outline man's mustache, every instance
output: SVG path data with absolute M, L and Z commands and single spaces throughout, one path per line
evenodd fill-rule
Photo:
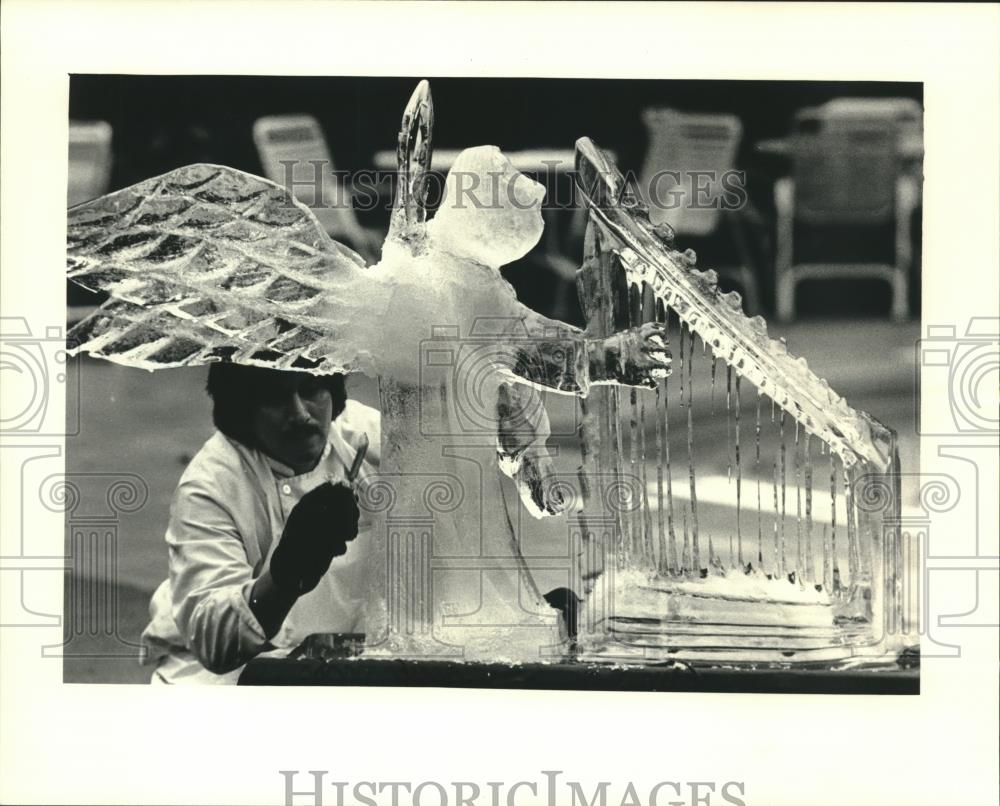
M 311 424 L 303 424 L 288 428 L 285 432 L 285 436 L 290 439 L 298 440 L 313 436 L 321 436 L 322 429 L 317 425 Z

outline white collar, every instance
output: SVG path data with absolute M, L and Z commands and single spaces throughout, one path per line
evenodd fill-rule
M 275 476 L 284 479 L 292 479 L 305 477 L 315 472 L 321 467 L 330 454 L 332 446 L 328 437 L 324 450 L 315 467 L 308 471 L 297 474 L 294 470 L 278 460 L 260 450 L 260 452 L 265 461 Z

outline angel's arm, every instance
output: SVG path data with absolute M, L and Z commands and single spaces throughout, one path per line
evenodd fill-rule
M 511 319 L 510 338 L 503 340 L 497 362 L 513 379 L 564 393 L 585 396 L 593 384 L 617 384 L 654 387 L 658 379 L 670 374 L 671 361 L 662 325 L 654 322 L 628 329 L 604 338 L 590 338 L 582 330 L 546 317 L 518 303 L 519 317 Z

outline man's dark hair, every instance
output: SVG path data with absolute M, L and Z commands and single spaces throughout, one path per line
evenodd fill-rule
M 276 381 L 285 380 L 292 371 L 249 366 L 226 362 L 210 364 L 206 388 L 213 401 L 213 421 L 217 429 L 227 436 L 249 447 L 255 447 L 253 433 L 253 415 L 256 407 L 270 396 L 269 391 L 273 390 Z M 347 398 L 344 374 L 329 374 L 314 376 L 331 394 L 333 405 L 332 420 L 336 419 L 345 408 Z

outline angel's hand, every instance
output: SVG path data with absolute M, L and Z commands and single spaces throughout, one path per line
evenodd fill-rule
M 611 335 L 604 339 L 588 341 L 590 383 L 603 384 L 617 383 L 625 385 L 655 388 L 659 380 L 668 377 L 672 370 L 672 361 L 666 339 L 664 324 L 652 322 Z
M 563 495 L 559 484 L 554 483 L 554 469 L 550 455 L 544 445 L 534 445 L 525 452 L 518 470 L 513 477 L 523 504 L 530 513 L 536 518 L 562 514 L 566 509 L 568 503 Z
M 539 444 L 543 447 L 550 432 L 549 420 L 539 393 L 528 385 L 503 382 L 499 385 L 497 408 L 497 450 L 500 467 L 505 474 L 512 477 L 520 470 L 525 452 L 534 445 Z

